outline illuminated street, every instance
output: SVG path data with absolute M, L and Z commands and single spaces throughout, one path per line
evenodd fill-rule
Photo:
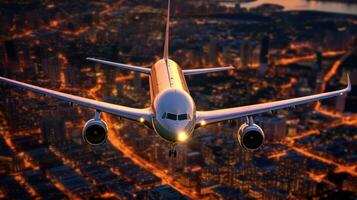
M 265 133 L 265 144 L 257 151 L 246 150 L 240 143 L 238 129 L 247 121 L 245 117 L 208 125 L 197 128 L 187 142 L 176 146 L 177 156 L 169 157 L 170 144 L 142 123 L 148 124 L 143 117 L 135 122 L 101 111 L 101 119 L 108 125 L 107 142 L 100 145 L 90 145 L 86 137 L 85 124 L 96 116 L 94 109 L 14 87 L 0 82 L 0 199 L 138 199 L 142 200 L 165 199 L 248 199 L 271 200 L 296 199 L 354 199 L 357 195 L 357 93 L 357 16 L 350 12 L 357 6 L 354 1 L 320 0 L 307 3 L 303 0 L 285 1 L 177 1 L 171 0 L 171 12 L 169 58 L 176 61 L 182 70 L 233 66 L 235 70 L 183 77 L 198 111 L 206 111 L 271 102 L 339 90 L 347 86 L 346 74 L 350 74 L 352 89 L 350 93 L 327 100 L 253 115 L 254 121 Z M 153 69 L 152 65 L 162 58 L 167 0 L 129 1 L 119 0 L 55 2 L 41 1 L 6 1 L 0 2 L 0 76 L 73 95 L 133 108 L 146 108 L 153 105 L 152 76 L 85 60 L 89 57 Z M 172 104 L 179 107 L 183 103 L 174 99 Z

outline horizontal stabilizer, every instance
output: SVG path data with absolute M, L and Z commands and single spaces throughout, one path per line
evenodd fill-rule
M 87 58 L 87 60 L 93 61 L 98 63 L 107 65 L 129 70 L 142 73 L 149 74 L 151 73 L 151 69 L 143 67 L 133 66 L 125 64 L 117 63 L 109 61 L 102 60 L 93 58 Z
M 197 69 L 183 70 L 184 75 L 194 75 L 210 73 L 215 72 L 219 72 L 223 71 L 230 70 L 234 69 L 234 67 L 219 67 L 217 68 L 213 68 Z

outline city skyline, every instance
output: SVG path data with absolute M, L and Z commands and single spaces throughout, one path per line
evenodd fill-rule
M 233 197 L 260 199 L 309 198 L 332 198 L 336 195 L 355 196 L 356 167 L 354 157 L 356 153 L 355 144 L 356 123 L 355 91 L 336 100 L 296 107 L 295 110 L 282 110 L 275 113 L 258 116 L 257 120 L 265 130 L 268 142 L 261 151 L 253 153 L 243 151 L 237 146 L 233 136 L 244 119 L 197 130 L 191 142 L 178 147 L 178 158 L 174 160 L 167 157 L 168 146 L 150 131 L 125 120 L 119 120 L 104 113 L 103 118 L 110 125 L 109 140 L 105 147 L 90 147 L 84 144 L 81 137 L 81 130 L 84 124 L 93 114 L 90 110 L 1 85 L 1 137 L 2 135 L 0 193 L 5 199 L 8 194 L 24 194 L 31 199 L 53 193 L 53 198 L 82 198 L 86 197 L 156 199 L 161 195 L 175 195 L 179 198 L 229 199 Z M 212 3 L 197 7 L 191 2 L 175 4 L 172 26 L 172 55 L 185 69 L 234 65 L 238 70 L 226 74 L 220 73 L 187 79 L 192 95 L 199 109 L 231 107 L 301 96 L 338 89 L 346 85 L 345 73 L 350 72 L 352 85 L 356 86 L 356 71 L 353 65 L 356 61 L 356 17 L 343 15 L 314 12 L 284 12 L 266 8 L 249 11 L 239 7 L 231 8 Z M 47 4 L 28 1 L 28 5 L 7 2 L 2 9 L 6 17 L 0 18 L 4 25 L 1 32 L 1 75 L 69 93 L 129 106 L 143 107 L 149 103 L 147 77 L 116 70 L 86 62 L 84 58 L 96 55 L 108 60 L 148 66 L 161 56 L 165 10 L 164 1 L 135 2 L 117 1 L 102 2 L 98 4 L 91 2 L 80 8 L 77 3 Z M 11 8 L 22 5 L 24 12 L 14 14 Z M 27 15 L 41 13 L 44 20 Z M 205 10 L 206 13 L 191 14 L 193 10 Z M 310 21 L 301 20 L 310 17 L 315 17 Z M 46 100 L 51 103 L 47 109 Z M 129 41 L 136 41 L 135 46 Z

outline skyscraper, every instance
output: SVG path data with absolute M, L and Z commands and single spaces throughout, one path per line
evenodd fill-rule
M 249 66 L 249 61 L 250 53 L 251 49 L 250 44 L 248 40 L 244 40 L 241 42 L 240 51 L 240 64 L 241 64 L 240 66 L 241 68 L 245 68 Z
M 269 117 L 264 117 L 260 120 L 263 122 L 262 125 L 263 130 L 269 135 L 268 140 L 276 142 L 277 141 L 279 141 L 285 138 L 287 134 L 287 126 L 286 121 L 284 118 L 276 117 L 273 118 Z
M 19 69 L 19 57 L 17 53 L 16 44 L 17 43 L 13 40 L 6 40 L 4 44 L 6 53 L 6 57 L 5 62 L 4 64 L 8 66 L 10 68 L 14 70 L 12 71 L 18 71 Z
M 344 95 L 337 97 L 335 101 L 335 107 L 336 111 L 343 112 L 345 111 L 346 100 L 347 96 L 345 93 Z
M 135 90 L 139 92 L 142 91 L 142 79 L 140 74 L 138 73 L 134 73 L 134 86 Z
M 211 38 L 209 44 L 209 60 L 210 64 L 215 65 L 217 64 L 217 42 L 215 38 Z
M 259 71 L 261 75 L 265 74 L 265 73 L 268 69 L 269 57 L 269 53 L 270 39 L 268 35 L 264 35 L 261 40 L 260 50 L 259 61 Z
M 261 42 L 260 51 L 260 64 L 268 64 L 269 51 L 270 41 L 269 37 L 268 35 L 264 35 L 262 38 Z
M 80 85 L 79 82 L 79 77 L 80 71 L 78 67 L 78 66 L 71 65 L 71 66 L 66 67 L 65 72 L 65 76 L 66 84 L 68 84 L 70 86 L 75 87 Z
M 321 70 L 322 64 L 322 54 L 321 49 L 318 49 L 315 54 L 316 56 L 316 64 L 319 70 L 320 68 Z
M 59 61 L 58 57 L 57 56 L 53 56 L 47 59 L 42 59 L 42 65 L 44 69 L 44 71 L 47 76 L 51 81 L 51 83 L 55 84 L 59 82 L 60 78 L 61 67 Z
M 65 125 L 64 120 L 62 119 L 57 119 L 52 116 L 52 113 L 51 115 L 45 114 L 45 115 L 42 121 L 41 122 L 41 131 L 43 135 L 43 139 L 46 144 L 51 144 L 59 142 L 64 141 Z

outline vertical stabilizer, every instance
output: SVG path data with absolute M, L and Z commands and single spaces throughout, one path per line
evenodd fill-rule
M 165 39 L 164 48 L 164 53 L 163 58 L 166 60 L 168 60 L 169 54 L 169 38 L 170 22 L 170 0 L 168 0 L 168 7 L 167 11 L 166 28 Z

